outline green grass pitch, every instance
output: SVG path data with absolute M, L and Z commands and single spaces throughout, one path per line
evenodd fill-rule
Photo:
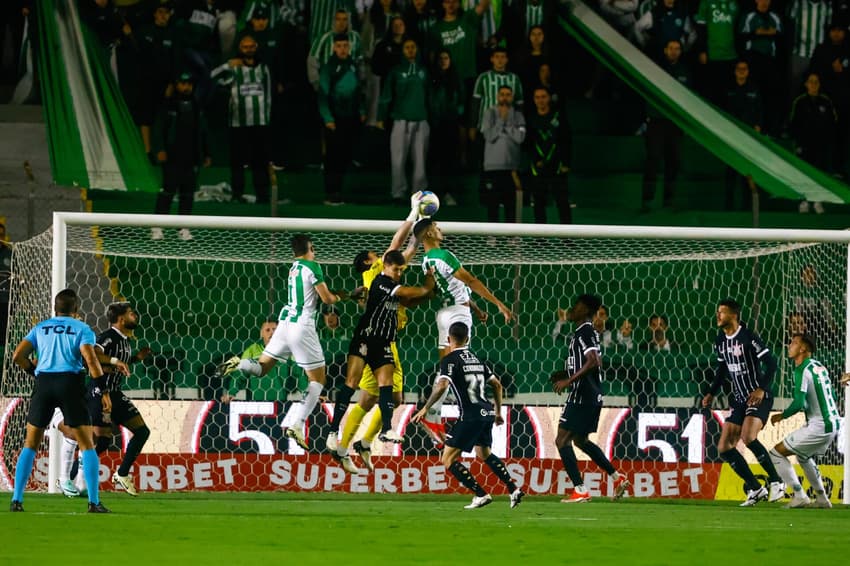
M 747 565 L 758 566 L 776 563 L 836 564 L 845 562 L 850 551 L 850 509 L 839 506 L 831 510 L 784 509 L 779 505 L 761 504 L 754 508 L 739 508 L 735 502 L 711 502 L 628 499 L 617 503 L 601 500 L 567 506 L 554 497 L 527 497 L 517 509 L 509 509 L 507 496 L 498 496 L 492 505 L 478 510 L 463 510 L 470 497 L 452 496 L 269 493 L 265 494 L 207 493 L 144 494 L 135 500 L 123 494 L 106 494 L 102 502 L 113 510 L 112 515 L 85 515 L 86 500 L 30 493 L 25 496 L 25 513 L 0 513 L 0 564 L 187 564 L 271 564 L 270 560 L 282 559 L 284 564 L 319 564 L 348 566 L 354 564 L 514 564 L 518 565 L 569 564 Z

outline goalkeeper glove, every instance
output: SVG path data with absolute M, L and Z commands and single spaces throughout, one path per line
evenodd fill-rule
M 413 222 L 417 221 L 419 218 L 419 210 L 420 200 L 422 195 L 422 191 L 417 191 L 411 195 L 410 199 L 411 209 L 406 221 Z

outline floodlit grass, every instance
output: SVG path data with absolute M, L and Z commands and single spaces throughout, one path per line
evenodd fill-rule
M 110 515 L 85 515 L 86 500 L 30 493 L 25 496 L 25 513 L 0 512 L 0 564 L 157 564 L 161 563 L 268 564 L 279 558 L 283 564 L 517 564 L 521 565 L 568 564 L 762 565 L 777 562 L 844 562 L 850 549 L 850 509 L 841 507 L 830 510 L 789 510 L 766 504 L 744 509 L 731 502 L 631 500 L 615 503 L 602 500 L 567 506 L 554 497 L 527 497 L 519 508 L 509 509 L 507 496 L 500 496 L 488 507 L 470 511 L 462 509 L 470 497 L 328 494 L 224 494 L 206 493 L 144 494 L 135 500 L 123 494 L 106 493 L 103 502 L 115 512 Z

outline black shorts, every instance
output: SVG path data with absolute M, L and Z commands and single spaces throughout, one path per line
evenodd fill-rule
M 484 420 L 466 420 L 456 421 L 446 436 L 446 445 L 451 447 L 458 448 L 466 452 L 471 451 L 474 446 L 491 447 L 492 443 L 492 429 L 494 422 L 493 418 Z
M 91 424 L 85 401 L 85 388 L 84 377 L 83 373 L 58 372 L 56 373 L 40 373 L 36 378 L 27 419 L 27 422 L 39 428 L 46 428 L 50 423 L 57 407 L 62 410 L 65 424 L 73 428 Z
M 750 416 L 759 418 L 763 424 L 767 423 L 773 403 L 773 396 L 766 394 L 759 406 L 748 406 L 746 401 L 741 402 L 734 398 L 730 398 L 730 414 L 725 421 L 731 423 L 741 426 L 745 418 Z
M 373 372 L 385 365 L 390 364 L 394 365 L 394 359 L 391 346 L 392 342 L 382 338 L 373 338 L 360 336 L 356 336 L 351 341 L 348 354 L 352 356 L 362 357 Z
M 92 386 L 90 384 L 87 397 L 88 411 L 93 425 L 99 427 L 109 427 L 113 424 L 125 424 L 134 417 L 140 414 L 138 410 L 129 398 L 121 391 L 111 391 L 105 394 L 109 395 L 112 402 L 111 417 L 111 423 L 104 422 L 103 417 L 103 413 L 102 400 L 100 396 L 92 396 L 91 393 Z
M 559 421 L 559 428 L 573 432 L 577 434 L 587 435 L 597 430 L 599 418 L 601 413 L 602 405 L 583 405 L 567 403 L 562 412 Z

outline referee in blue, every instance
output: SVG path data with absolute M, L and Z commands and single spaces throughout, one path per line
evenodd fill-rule
M 36 377 L 27 419 L 26 438 L 16 466 L 14 490 L 9 511 L 20 512 L 24 510 L 22 504 L 24 490 L 31 474 L 37 450 L 56 407 L 62 410 L 65 423 L 72 429 L 81 450 L 85 480 L 89 498 L 88 513 L 110 513 L 99 501 L 98 486 L 99 460 L 93 444 L 92 428 L 85 400 L 84 362 L 96 384 L 102 379 L 103 371 L 94 349 L 96 341 L 94 333 L 89 326 L 76 317 L 80 302 L 78 295 L 72 289 L 64 289 L 56 295 L 54 303 L 55 316 L 37 324 L 17 346 L 14 352 L 14 361 L 21 369 Z M 30 355 L 36 353 L 37 362 L 33 362 Z M 107 413 L 111 407 L 103 407 Z

